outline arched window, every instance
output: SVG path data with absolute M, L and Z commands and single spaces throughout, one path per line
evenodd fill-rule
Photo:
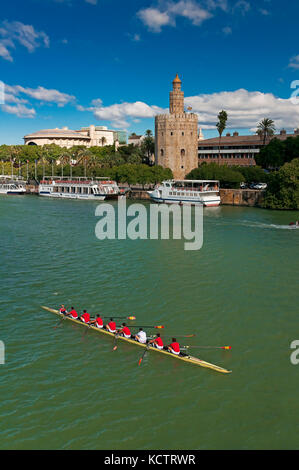
M 164 150 L 162 148 L 160 151 L 161 156 L 164 156 Z
M 185 155 L 185 149 L 181 149 L 181 157 L 184 157 Z

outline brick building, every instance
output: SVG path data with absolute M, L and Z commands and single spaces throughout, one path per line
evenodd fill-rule
M 228 133 L 221 138 L 220 153 L 220 160 L 219 157 L 219 137 L 217 137 L 198 141 L 198 163 L 200 164 L 204 162 L 209 163 L 215 162 L 221 164 L 226 164 L 230 166 L 236 165 L 241 166 L 255 166 L 255 157 L 263 146 L 263 142 L 258 135 L 252 135 L 240 136 L 238 132 L 234 132 L 233 134 Z M 284 130 L 272 137 L 282 140 L 299 135 L 299 129 L 296 129 L 293 134 L 289 134 Z M 267 144 L 269 141 L 267 138 Z

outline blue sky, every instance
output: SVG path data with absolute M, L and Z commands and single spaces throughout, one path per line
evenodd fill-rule
M 191 106 L 198 115 L 205 137 L 216 135 L 215 126 L 218 112 L 223 108 L 229 113 L 228 129 L 248 133 L 253 132 L 258 121 L 264 117 L 274 118 L 278 131 L 283 127 L 290 131 L 299 126 L 299 103 L 291 94 L 299 90 L 298 0 L 194 0 L 25 0 L 11 0 L 1 5 L 0 30 L 0 79 L 5 85 L 4 103 L 0 105 L 0 144 L 23 143 L 22 138 L 25 134 L 41 129 L 67 126 L 74 129 L 94 124 L 143 134 L 147 128 L 154 129 L 154 116 L 168 108 L 168 95 L 176 72 L 182 78 L 186 106 Z

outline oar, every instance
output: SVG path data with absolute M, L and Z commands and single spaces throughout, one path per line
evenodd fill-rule
M 113 346 L 113 351 L 117 350 L 116 339 L 117 341 L 118 334 L 115 334 L 114 339 L 114 344 L 113 342 L 114 348 Z
M 132 321 L 137 319 L 136 318 L 135 316 L 123 317 L 125 316 L 120 317 L 110 316 L 106 316 L 102 318 L 110 318 L 112 317 L 114 319 L 127 319 Z
M 213 349 L 219 349 L 230 350 L 231 348 L 231 346 L 213 347 L 215 346 L 184 346 L 180 347 L 183 349 L 196 348 Z
M 149 348 L 149 344 L 148 344 L 142 356 L 139 360 L 138 365 L 140 366 L 145 355 Z
M 162 325 L 153 326 L 137 325 L 133 325 L 129 327 L 134 328 L 132 327 L 136 328 L 140 327 L 145 328 L 152 328 L 161 329 L 165 327 Z
M 167 335 L 167 337 L 171 337 L 182 338 L 186 338 L 195 337 L 196 335 L 197 334 L 183 335 L 178 335 L 180 336 L 176 335 L 169 335 L 171 334 Z
M 56 325 L 55 327 L 54 325 L 54 329 L 56 329 L 58 327 L 62 324 L 62 322 L 65 318 L 63 314 L 61 314 L 62 316 L 59 321 Z

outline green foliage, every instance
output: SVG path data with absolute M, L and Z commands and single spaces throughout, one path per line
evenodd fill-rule
M 245 179 L 242 173 L 236 169 L 229 167 L 226 165 L 219 165 L 215 163 L 211 163 L 209 164 L 204 164 L 192 170 L 186 177 L 186 179 L 193 179 L 219 180 L 221 187 L 228 188 L 239 188 L 241 182 Z
M 274 121 L 268 118 L 264 118 L 258 125 L 256 134 L 257 133 L 263 141 L 264 146 L 266 142 L 267 137 L 268 138 L 274 135 L 275 131 L 275 128 Z
M 280 170 L 271 174 L 264 202 L 262 207 L 274 209 L 290 209 L 299 210 L 299 158 L 297 158 L 288 163 L 285 163 Z
M 222 135 L 222 134 L 226 127 L 226 123 L 228 118 L 227 112 L 223 110 L 218 114 L 218 121 L 216 125 L 220 138 Z
M 243 166 L 234 166 L 233 169 L 239 171 L 243 176 L 243 182 L 247 183 L 258 182 L 263 182 L 267 183 L 269 179 L 269 175 L 262 168 L 258 166 L 249 166 L 251 167 Z
M 292 161 L 294 159 L 299 158 L 299 136 L 294 137 L 288 137 L 286 140 L 282 141 L 276 138 L 272 139 L 269 144 L 262 148 L 259 153 L 255 158 L 257 164 L 264 168 L 269 169 L 279 169 L 284 163 Z

